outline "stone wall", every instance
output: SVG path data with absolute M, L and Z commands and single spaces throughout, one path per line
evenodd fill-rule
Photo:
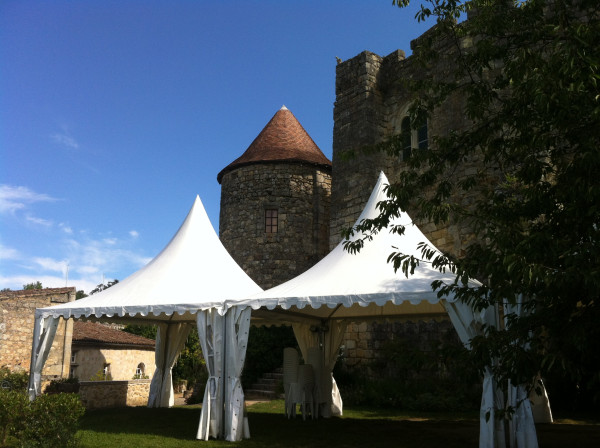
M 295 163 L 264 163 L 239 167 L 223 176 L 221 184 L 220 239 L 237 263 L 264 289 L 280 284 L 302 273 L 328 253 L 331 176 L 328 172 L 310 165 Z M 276 233 L 265 233 L 265 209 L 278 209 L 278 228 Z
M 388 349 L 390 343 L 403 342 L 424 351 L 428 351 L 441 342 L 461 344 L 449 320 L 431 320 L 426 322 L 422 321 L 371 322 L 353 323 L 348 326 L 341 348 L 343 362 L 349 369 L 364 368 L 366 373 L 370 373 L 373 364 L 387 356 L 386 346 Z
M 130 347 L 122 346 L 110 348 L 85 345 L 74 343 L 72 347 L 72 351 L 73 355 L 71 364 L 71 368 L 73 372 L 72 376 L 78 378 L 82 381 L 87 381 L 94 377 L 98 372 L 102 372 L 106 364 L 110 364 L 110 373 L 113 380 L 132 380 L 140 363 L 144 364 L 144 374 L 151 378 L 155 370 L 155 357 L 154 348 L 144 350 L 134 346 Z
M 79 394 L 82 402 L 87 409 L 109 408 L 131 406 L 147 406 L 151 380 L 134 380 L 132 381 L 83 381 L 79 383 Z
M 385 57 L 366 51 L 336 66 L 336 99 L 334 109 L 334 119 L 331 223 L 330 228 L 330 249 L 341 241 L 341 230 L 353 225 L 365 206 L 380 172 L 384 172 L 391 183 L 406 169 L 402 154 L 394 156 L 369 149 L 391 137 L 400 133 L 402 120 L 407 116 L 413 97 L 407 86 L 407 81 L 433 77 L 439 79 L 446 77 L 454 68 L 453 57 L 442 58 L 437 65 L 426 69 L 411 57 L 406 58 L 403 50 L 398 50 Z M 370 323 L 352 324 L 345 335 L 344 346 L 345 363 L 351 368 L 367 367 L 384 355 L 382 348 L 388 340 L 409 338 L 415 344 L 424 344 L 440 337 L 440 329 L 454 333 L 451 322 L 417 322 Z M 440 250 L 460 256 L 473 235 L 469 227 L 451 222 L 440 226 L 417 220 L 416 209 L 407 211 L 434 245 Z M 463 112 L 465 106 L 462 97 L 454 96 L 434 110 L 427 123 L 430 146 L 434 135 L 444 135 L 451 130 L 460 130 L 469 125 Z M 478 161 L 466 162 L 453 176 L 457 179 L 474 172 Z M 472 202 L 474 197 L 465 195 L 459 198 L 467 208 Z M 423 36 L 410 43 L 414 53 L 419 52 L 419 42 Z M 422 195 L 427 196 L 431 191 L 423 190 Z M 438 42 L 442 47 L 446 42 Z
M 6 366 L 15 371 L 21 370 L 30 371 L 30 366 L 35 312 L 36 308 L 46 307 L 75 300 L 76 290 L 73 286 L 65 288 L 50 288 L 34 290 L 10 291 L 0 292 L 0 366 Z M 42 373 L 42 377 L 67 377 L 69 372 L 69 364 L 71 353 L 71 345 L 73 324 L 72 320 L 65 321 L 61 318 L 49 356 Z
M 392 156 L 377 151 L 364 153 L 364 149 L 372 146 L 400 133 L 402 119 L 406 117 L 413 97 L 405 82 L 430 77 L 444 78 L 453 68 L 453 59 L 448 57 L 426 70 L 411 57 L 405 58 L 403 50 L 398 50 L 385 57 L 366 51 L 336 66 L 336 100 L 334 109 L 333 164 L 330 249 L 341 241 L 340 230 L 353 225 L 366 203 L 378 176 L 382 170 L 392 183 L 405 168 L 402 155 Z M 434 110 L 427 124 L 430 145 L 434 135 L 444 135 L 450 130 L 459 130 L 469 125 L 463 113 L 465 104 L 462 97 L 454 96 Z M 460 255 L 464 249 L 464 245 L 472 236 L 470 229 L 452 224 L 437 227 L 428 222 L 418 222 L 421 229 L 434 245 L 441 250 Z M 453 173 L 454 178 L 458 179 L 476 169 L 477 161 L 463 164 L 462 171 Z M 473 199 L 469 197 L 460 197 L 461 201 L 467 206 Z M 422 37 L 412 42 L 413 52 L 418 51 L 418 42 Z M 416 217 L 415 210 L 406 210 L 412 217 Z M 428 195 L 428 191 L 424 190 L 421 194 Z M 348 152 L 355 156 L 347 158 Z

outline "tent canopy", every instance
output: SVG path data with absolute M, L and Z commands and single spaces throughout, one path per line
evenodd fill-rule
M 191 209 L 182 225 L 166 247 L 146 266 L 110 288 L 83 299 L 51 307 L 38 309 L 37 313 L 43 317 L 85 318 L 100 319 L 132 318 L 150 321 L 164 321 L 175 322 L 180 321 L 195 322 L 195 315 L 199 310 L 216 309 L 222 314 L 230 307 L 237 304 L 239 299 L 263 290 L 239 267 L 229 254 L 220 241 L 210 222 L 199 196 L 197 196 Z
M 407 278 L 400 272 L 395 272 L 392 264 L 387 262 L 388 256 L 394 251 L 422 258 L 417 246 L 420 242 L 434 247 L 406 213 L 402 212 L 387 228 L 383 229 L 356 254 L 348 253 L 342 242 L 322 260 L 304 273 L 285 283 L 250 297 L 239 300 L 237 305 L 253 307 L 253 322 L 269 324 L 284 319 L 294 322 L 329 319 L 362 320 L 370 318 L 434 318 L 448 315 L 431 285 L 436 280 L 452 283 L 456 277 L 450 273 L 442 274 L 427 262 L 421 261 L 414 273 Z M 376 217 L 379 213 L 377 204 L 388 199 L 385 188 L 389 180 L 381 173 L 369 200 L 357 222 Z M 390 231 L 393 225 L 405 225 L 404 236 Z M 453 296 L 444 299 L 454 301 Z M 353 236 L 360 239 L 362 234 Z
M 156 358 L 157 370 L 151 382 L 149 406 L 169 406 L 173 401 L 171 370 L 192 323 L 197 323 L 209 372 L 197 438 L 222 436 L 228 440 L 238 440 L 247 435 L 243 406 L 244 398 L 240 380 L 245 354 L 251 313 L 255 324 L 292 323 L 303 353 L 316 345 L 322 345 L 321 378 L 327 406 L 333 409 L 341 400 L 331 373 L 346 321 L 373 318 L 434 318 L 448 313 L 465 345 L 484 323 L 494 324 L 498 319 L 498 312 L 492 308 L 476 313 L 465 304 L 450 296 L 441 301 L 431 286 L 432 280 L 454 283 L 455 276 L 450 273 L 441 273 L 422 261 L 409 278 L 395 271 L 386 258 L 394 251 L 421 258 L 417 247 L 419 243 L 431 244 L 405 213 L 401 213 L 387 228 L 381 231 L 357 254 L 349 254 L 341 244 L 315 266 L 299 276 L 265 292 L 250 279 L 225 250 L 212 227 L 198 196 L 185 221 L 165 249 L 146 266 L 120 283 L 93 296 L 73 302 L 36 310 L 30 381 L 30 397 L 40 394 L 40 375 L 56 329 L 57 318 L 140 319 L 158 323 Z M 491 370 L 487 369 L 482 397 L 480 447 L 504 447 L 504 432 L 494 419 L 486 419 L 485 414 L 502 405 Z M 357 222 L 378 216 L 378 203 L 387 199 L 385 174 L 381 173 L 369 200 Z M 526 434 L 528 443 L 518 445 L 537 448 L 531 410 L 527 407 L 516 434 Z M 309 326 L 328 321 L 327 330 L 321 325 L 319 339 Z M 405 225 L 404 236 L 389 232 L 395 225 Z

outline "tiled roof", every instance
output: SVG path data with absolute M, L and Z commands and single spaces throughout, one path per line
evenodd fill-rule
M 306 163 L 323 167 L 331 170 L 331 162 L 323 153 L 291 112 L 284 105 L 273 117 L 247 149 L 241 156 L 226 167 L 218 174 L 217 179 L 220 184 L 224 174 L 240 166 L 257 163 L 286 162 Z
M 155 345 L 155 341 L 150 339 L 123 331 L 114 329 L 102 324 L 90 322 L 75 321 L 73 328 L 73 343 L 91 345 L 89 344 L 133 345 L 143 347 L 148 347 L 154 349 Z
M 48 288 L 36 289 L 18 290 L 12 291 L 12 290 L 0 292 L 0 296 L 12 297 L 33 296 L 39 296 L 57 294 L 63 294 L 72 293 L 76 292 L 74 287 L 63 287 L 59 288 Z

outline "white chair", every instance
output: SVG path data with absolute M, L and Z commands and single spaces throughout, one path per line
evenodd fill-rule
M 315 419 L 315 412 L 314 389 L 315 383 L 313 367 L 309 364 L 303 364 L 298 366 L 298 375 L 297 382 L 291 384 L 290 391 L 290 397 L 293 413 L 295 416 L 296 405 L 300 404 L 303 420 L 306 420 L 306 416 L 310 414 L 311 418 Z
M 319 407 L 324 401 L 321 392 L 326 389 L 323 388 L 323 351 L 318 347 L 310 347 L 307 351 L 307 364 L 312 365 L 314 374 L 314 387 L 313 391 L 314 411 L 314 418 L 319 418 Z
M 297 383 L 298 379 L 299 353 L 295 348 L 291 347 L 284 348 L 283 361 L 283 379 L 285 403 L 285 413 L 288 418 L 295 416 L 295 407 L 291 399 L 291 385 Z

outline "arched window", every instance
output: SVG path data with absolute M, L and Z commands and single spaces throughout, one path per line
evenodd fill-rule
M 136 369 L 135 376 L 138 378 L 143 378 L 145 374 L 145 367 L 144 363 L 139 363 Z
M 401 120 L 402 155 L 403 161 L 408 159 L 412 156 L 413 149 L 426 150 L 428 149 L 428 128 L 427 121 L 421 124 L 415 129 L 411 129 L 410 119 L 407 115 Z

